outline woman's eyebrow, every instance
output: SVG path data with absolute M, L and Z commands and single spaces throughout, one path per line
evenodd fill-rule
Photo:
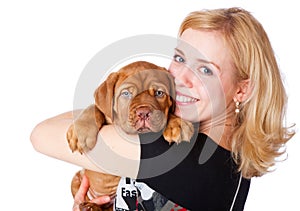
M 214 66 L 220 71 L 221 70 L 220 66 L 215 63 L 212 61 L 207 60 L 198 58 L 197 61 L 202 62 L 200 63 L 205 63 L 210 64 Z M 179 52 L 180 54 L 185 55 L 183 51 L 177 48 L 175 48 L 175 51 Z

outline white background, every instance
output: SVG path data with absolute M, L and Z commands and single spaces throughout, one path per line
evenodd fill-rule
M 288 110 L 288 123 L 299 123 L 299 111 L 300 105 L 298 92 L 300 88 L 299 78 L 299 27 L 300 13 L 295 1 L 256 1 L 248 0 L 232 1 L 228 0 L 220 1 L 215 0 L 199 1 L 169 1 L 163 0 L 141 1 L 80 1 L 76 0 L 64 1 L 12 1 L 0 2 L 0 66 L 1 114 L 0 118 L 1 134 L 1 149 L 0 158 L 2 170 L 0 176 L 1 211 L 9 207 L 13 210 L 71 210 L 73 201 L 70 192 L 70 182 L 74 173 L 79 167 L 45 156 L 34 151 L 29 139 L 31 131 L 36 124 L 47 118 L 72 109 L 74 91 L 78 79 L 84 67 L 96 53 L 111 43 L 129 36 L 151 33 L 167 35 L 176 37 L 178 28 L 182 20 L 189 12 L 205 8 L 212 8 L 240 6 L 250 11 L 263 25 L 268 33 L 281 68 L 283 72 L 290 99 Z M 287 149 L 288 159 L 284 162 L 278 164 L 276 171 L 260 178 L 253 179 L 245 209 L 247 211 L 274 210 L 300 210 L 299 195 L 300 182 L 299 163 L 300 159 L 298 134 L 290 142 Z

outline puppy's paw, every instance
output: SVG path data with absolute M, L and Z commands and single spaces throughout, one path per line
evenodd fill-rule
M 167 141 L 170 143 L 174 142 L 178 144 L 179 143 L 183 141 L 185 141 L 189 142 L 192 136 L 193 136 L 194 130 L 193 124 L 190 122 L 182 119 L 176 116 L 172 115 L 169 118 L 167 125 L 163 133 L 163 135 L 166 141 Z
M 68 129 L 66 136 L 69 146 L 72 151 L 73 152 L 77 150 L 79 148 L 77 147 L 78 139 L 74 129 L 74 124 L 71 124 L 69 128 Z
M 81 154 L 90 150 L 95 146 L 97 138 L 98 130 L 99 129 L 95 126 L 86 126 L 82 124 L 78 123 L 75 122 L 75 125 L 73 124 L 70 126 L 67 132 L 67 138 L 69 145 L 69 146 L 73 153 L 75 151 L 79 151 Z

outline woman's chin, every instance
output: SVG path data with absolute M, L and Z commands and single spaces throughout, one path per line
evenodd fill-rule
M 174 114 L 179 117 L 183 119 L 194 123 L 194 122 L 198 122 L 197 116 L 199 115 L 195 115 L 195 110 L 193 111 L 184 111 L 184 110 L 177 107 L 176 108 Z

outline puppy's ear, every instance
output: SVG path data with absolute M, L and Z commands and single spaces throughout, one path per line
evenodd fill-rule
M 113 120 L 113 109 L 114 93 L 115 85 L 118 80 L 119 76 L 120 75 L 116 72 L 112 72 L 108 77 L 96 90 L 94 94 L 95 102 L 95 104 L 102 113 L 104 113 L 104 115 L 112 120 Z
M 168 71 L 168 75 L 170 87 L 170 96 L 171 104 L 172 104 L 169 111 L 172 113 L 175 112 L 176 102 L 176 97 L 175 82 L 173 77 Z
M 174 113 L 175 112 L 176 104 L 175 98 L 172 97 L 174 96 L 170 96 L 171 105 L 169 111 L 170 113 Z

